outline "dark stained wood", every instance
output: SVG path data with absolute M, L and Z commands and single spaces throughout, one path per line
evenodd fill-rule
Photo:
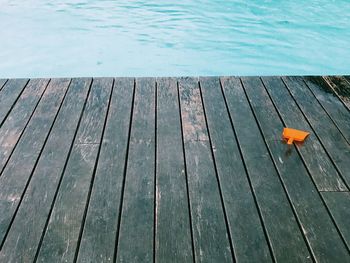
M 282 81 L 280 77 L 263 77 L 262 80 L 276 108 L 284 123 L 288 127 L 298 129 L 310 132 L 305 144 L 296 144 L 297 149 L 301 155 L 319 191 L 329 191 L 348 190 L 327 154 L 325 150 L 314 133 L 311 127 L 305 118 Z
M 16 103 L 15 103 L 18 98 L 21 94 L 24 88 L 28 82 L 30 80 L 26 79 L 11 79 L 1 88 L 0 93 L 0 127 L 2 127 L 3 123 L 5 120 L 7 116 Z
M 242 153 L 244 162 L 246 166 L 251 182 L 262 216 L 274 256 L 277 262 L 304 262 L 312 260 L 306 244 L 304 240 L 296 219 L 278 175 L 258 127 L 245 95 L 239 78 L 221 78 L 224 93 L 226 98 L 229 111 Z M 278 138 L 275 139 L 277 144 Z
M 0 218 L 0 244 L 2 244 L 13 215 L 21 199 L 30 176 L 45 142 L 65 94 L 70 81 L 69 79 L 56 79 L 51 82 L 45 92 L 42 99 L 39 103 L 29 123 L 11 157 L 0 178 L 0 214 L 2 215 Z
M 117 248 L 117 262 L 152 262 L 154 257 L 153 253 L 154 245 L 154 206 L 155 162 L 155 104 L 156 98 L 155 79 L 149 78 L 140 78 L 136 80 L 133 118 L 130 139 L 130 144 L 123 199 L 121 220 Z
M 350 247 L 350 230 L 349 226 L 350 222 L 350 192 L 323 192 L 322 195 L 330 212 L 336 223 L 340 232 L 344 239 L 349 249 Z
M 349 110 L 350 110 L 350 84 L 344 77 L 340 76 L 326 76 L 324 78 L 332 88 L 337 95 L 342 101 Z
M 77 135 L 76 144 L 100 144 L 101 137 L 101 133 L 103 129 L 105 122 L 105 114 L 108 107 L 110 94 L 112 89 L 113 83 L 113 78 L 94 78 L 93 81 L 91 91 L 84 113 L 82 121 L 80 125 L 78 134 Z
M 178 92 L 176 79 L 163 78 L 157 80 L 157 132 L 156 191 L 156 212 L 155 216 L 156 230 L 156 262 L 166 262 L 170 260 L 174 262 L 193 262 L 191 231 L 190 222 L 186 178 L 183 152 L 180 117 Z
M 284 77 L 283 79 L 292 95 L 301 109 L 326 150 L 330 156 L 340 172 L 348 187 L 350 186 L 350 146 L 329 117 L 324 111 L 304 82 L 301 77 Z
M 94 169 L 97 161 L 101 138 L 103 134 L 106 115 L 113 83 L 113 79 L 102 78 L 93 80 L 90 94 L 87 102 L 73 147 L 58 192 L 43 240 L 39 252 L 37 262 L 52 262 L 59 258 L 63 262 L 73 262 L 80 235 L 81 226 L 83 225 L 83 219 L 88 197 L 90 187 L 93 182 Z
M 80 229 L 89 188 L 97 156 L 99 145 L 95 144 L 75 144 L 70 155 L 66 170 L 60 186 L 56 201 L 48 223 L 38 255 L 37 262 L 55 262 L 58 258 L 62 262 L 73 262 L 78 241 Z
M 349 232 L 350 202 L 349 190 L 350 176 L 349 111 L 346 106 L 349 76 L 326 77 L 266 77 L 138 78 L 128 78 L 0 80 L 0 197 L 0 262 L 311 262 L 350 262 Z M 310 135 L 304 144 L 286 145 L 281 136 L 284 125 L 310 131 Z
M 194 247 L 196 261 L 203 262 L 232 262 L 231 250 L 223 207 L 221 201 L 220 191 L 216 175 L 209 142 L 199 88 L 197 80 L 192 78 L 183 78 L 179 80 L 180 103 L 182 123 L 182 128 L 185 151 L 185 158 L 188 181 L 192 223 Z
M 30 81 L 26 87 L 6 120 L 3 124 L 0 130 L 0 172 L 2 171 L 11 154 L 23 132 L 41 98 L 41 97 L 47 86 L 49 80 L 45 79 L 36 79 Z M 22 81 L 20 86 L 24 85 L 25 81 Z M 18 82 L 14 87 L 15 88 L 18 86 Z
M 23 197 L 18 211 L 9 231 L 6 239 L 0 252 L 0 262 L 32 262 L 34 258 L 48 217 L 50 212 L 52 203 L 73 141 L 89 89 L 91 81 L 90 79 L 73 79 L 67 94 L 40 158 L 33 173 L 31 180 Z M 5 213 L 0 216 L 4 217 L 8 217 L 12 218 L 12 214 Z
M 305 77 L 304 80 L 322 106 L 329 115 L 343 135 L 349 144 L 350 142 L 350 112 L 345 106 L 339 99 L 334 92 L 330 86 L 325 81 L 322 77 Z
M 7 81 L 7 79 L 0 79 L 0 92 Z
M 268 245 L 259 215 L 241 157 L 230 122 L 230 120 L 225 106 L 225 102 L 221 92 L 220 83 L 218 78 L 200 78 L 200 85 L 203 96 L 203 102 L 207 119 L 208 127 L 217 169 L 219 179 L 222 190 L 224 204 L 226 208 L 229 226 L 232 237 L 232 241 L 236 260 L 246 262 L 251 261 L 268 262 L 272 261 Z
M 255 114 L 257 122 L 264 136 L 268 148 L 284 184 L 287 192 L 313 255 L 317 261 L 332 262 L 343 262 L 349 259 L 349 253 L 329 215 L 316 188 L 313 183 L 295 147 L 289 147 L 280 139 L 283 125 L 260 79 L 251 77 L 252 78 L 242 78 L 243 85 Z
M 132 78 L 119 78 L 115 81 L 108 115 L 95 177 L 88 209 L 78 255 L 77 262 L 113 262 L 117 232 L 118 220 L 120 212 L 120 205 L 122 201 L 122 191 L 126 161 L 127 150 L 133 99 L 134 81 Z

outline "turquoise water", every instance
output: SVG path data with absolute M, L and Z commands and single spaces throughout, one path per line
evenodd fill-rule
M 350 74 L 350 0 L 311 0 L 307 1 L 293 0 L 264 1 L 232 0 L 184 0 L 180 1 L 160 0 L 121 0 L 117 1 L 97 0 L 65 0 L 61 1 L 43 0 L 0 0 L 0 77 L 123 76 L 168 76 L 191 75 L 253 75 L 308 74 Z

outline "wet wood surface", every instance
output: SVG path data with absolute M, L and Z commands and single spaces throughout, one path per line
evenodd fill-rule
M 350 180 L 350 76 L 309 77 L 232 77 L 146 78 L 0 79 L 0 262 L 346 262 L 350 261 L 350 198 L 349 194 Z M 305 142 L 288 146 L 281 136 L 283 126 L 309 131 L 310 135 Z

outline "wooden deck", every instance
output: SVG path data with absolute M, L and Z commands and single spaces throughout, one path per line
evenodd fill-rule
M 142 78 L 18 79 L 0 80 L 0 262 L 233 262 L 350 262 L 350 77 L 300 77 Z M 286 126 L 309 131 L 311 134 L 305 143 L 288 147 L 281 138 L 282 129 Z

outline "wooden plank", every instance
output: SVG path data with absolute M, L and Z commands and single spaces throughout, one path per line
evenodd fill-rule
M 152 262 L 154 257 L 153 253 L 154 245 L 154 202 L 155 170 L 155 97 L 156 93 L 155 84 L 155 80 L 151 78 L 140 78 L 136 80 L 134 107 L 127 167 L 120 225 L 116 256 L 117 262 Z
M 91 94 L 87 102 L 87 104 L 79 130 L 76 143 L 83 144 L 100 144 L 101 136 L 101 132 L 104 126 L 105 114 L 108 107 L 109 101 L 110 96 L 113 85 L 113 78 L 94 78 L 91 90 Z
M 156 190 L 156 213 L 155 217 L 156 223 L 156 262 L 165 262 L 170 260 L 174 262 L 189 262 L 193 261 L 192 245 L 187 188 L 182 142 L 177 85 L 177 79 L 163 78 L 157 80 L 157 133 Z
M 43 239 L 38 255 L 37 261 L 42 262 L 55 262 L 58 258 L 63 262 L 73 262 L 74 260 L 83 224 L 85 209 L 88 204 L 89 190 L 93 183 L 95 167 L 99 153 L 101 139 L 102 139 L 107 112 L 113 83 L 113 79 L 103 78 L 93 80 L 91 90 L 82 118 L 74 144 L 57 195 Z
M 207 120 L 209 133 L 222 192 L 224 204 L 226 208 L 229 228 L 231 233 L 235 257 L 237 261 L 247 262 L 249 261 L 270 262 L 272 261 L 268 245 L 260 217 L 243 163 L 226 108 L 224 98 L 221 91 L 220 82 L 218 78 L 200 78 L 200 85 L 203 97 L 203 104 Z M 286 225 L 282 226 L 285 230 Z
M 338 228 L 346 243 L 348 248 L 350 248 L 350 230 L 349 226 L 350 212 L 350 192 L 322 192 L 322 195 L 331 214 L 338 227 Z
M 16 102 L 18 98 L 21 94 L 24 88 L 28 82 L 28 79 L 10 79 L 2 88 L 0 92 L 0 128 L 1 128 L 7 116 L 16 103 Z
M 348 81 L 344 78 L 340 76 L 325 76 L 324 78 L 327 82 L 332 88 L 337 95 L 342 101 L 346 107 L 350 110 L 350 85 Z
M 258 123 L 275 164 L 281 177 L 286 190 L 294 209 L 313 255 L 316 261 L 333 262 L 344 262 L 350 260 L 350 255 L 328 213 L 326 208 L 301 159 L 297 152 L 295 147 L 289 147 L 280 138 L 283 125 L 260 79 L 251 77 L 253 78 L 242 78 L 242 82 Z
M 50 212 L 53 200 L 72 145 L 85 103 L 91 81 L 90 79 L 73 79 L 67 94 L 39 160 L 34 171 L 30 182 L 22 200 L 2 248 L 0 252 L 0 262 L 33 262 L 37 249 Z M 0 216 L 12 218 L 12 214 L 6 212 Z
M 0 216 L 0 244 L 4 243 L 4 238 L 6 234 L 12 218 L 24 192 L 27 184 L 30 179 L 31 173 L 34 167 L 47 138 L 67 89 L 70 81 L 69 79 L 57 79 L 50 83 L 36 109 L 20 141 L 14 151 L 0 178 L 0 215 L 12 215 L 10 216 Z
M 308 131 L 311 133 L 307 139 L 307 143 L 301 144 L 296 144 L 297 149 L 304 161 L 319 191 L 330 191 L 347 190 L 346 187 L 328 155 L 316 136 L 312 131 L 311 127 L 305 118 L 285 86 L 280 77 L 263 77 L 262 80 L 279 114 L 287 127 Z
M 7 81 L 7 79 L 0 79 L 0 92 Z
M 228 108 L 237 136 L 238 141 L 258 205 L 259 205 L 261 215 L 265 224 L 266 231 L 270 242 L 274 257 L 277 262 L 293 262 L 295 261 L 304 262 L 312 260 L 297 221 L 295 217 L 288 198 L 281 183 L 279 176 L 270 157 L 265 143 L 245 95 L 239 78 L 221 78 L 221 81 Z
M 348 187 L 350 186 L 350 146 L 329 117 L 324 111 L 304 82 L 301 77 L 283 77 L 284 82 L 310 124 L 321 142 L 340 172 L 344 180 Z
M 195 257 L 196 261 L 205 262 L 233 262 L 232 254 L 230 242 L 228 235 L 228 230 L 218 182 L 212 157 L 202 104 L 200 92 L 197 79 L 192 78 L 183 78 L 179 80 L 180 105 L 181 113 L 183 138 L 185 151 L 185 158 L 189 190 L 193 235 Z
M 49 81 L 48 79 L 36 79 L 30 81 L 26 87 L 6 120 L 2 126 L 0 130 L 0 172 L 2 172 L 6 164 L 23 132 L 36 108 L 46 88 Z M 25 81 L 21 81 L 22 85 L 25 85 Z M 15 89 L 18 85 L 18 84 L 14 86 Z M 11 85 L 8 87 L 12 87 Z
M 77 262 L 105 262 L 114 261 L 115 248 L 117 229 L 120 212 L 122 190 L 124 179 L 124 172 L 126 164 L 128 142 L 133 100 L 134 80 L 131 78 L 116 78 L 114 85 L 108 117 L 104 134 L 95 177 L 84 227 L 79 249 Z
M 331 118 L 337 127 L 341 132 L 347 141 L 350 144 L 350 112 L 345 106 L 339 99 L 333 91 L 332 89 L 325 81 L 322 77 L 305 77 L 304 80 L 322 106 Z

